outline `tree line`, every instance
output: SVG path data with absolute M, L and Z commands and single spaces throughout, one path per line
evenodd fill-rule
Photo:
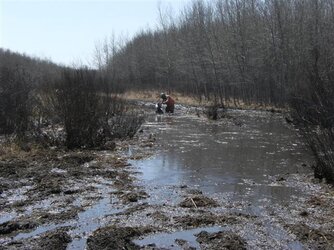
M 195 0 L 176 16 L 168 12 L 160 11 L 160 28 L 144 30 L 136 35 L 133 39 L 117 44 L 113 38 L 112 43 L 105 43 L 103 47 L 108 53 L 101 66 L 113 74 L 115 81 L 129 88 L 175 91 L 194 96 L 201 100 L 205 99 L 223 107 L 228 102 L 236 105 L 256 103 L 262 105 L 269 105 L 289 108 L 296 123 L 300 128 L 317 160 L 315 169 L 319 176 L 325 176 L 334 183 L 334 115 L 334 0 L 219 0 L 209 1 Z
M 253 102 L 261 104 L 285 105 L 288 101 L 289 95 L 295 89 L 305 88 L 305 83 L 311 80 L 308 72 L 315 71 L 314 67 L 319 67 L 319 70 L 331 70 L 328 64 L 332 59 L 333 55 L 334 19 L 334 5 L 333 0 L 216 0 L 214 1 L 194 1 L 175 17 L 168 13 L 161 13 L 160 29 L 142 31 L 132 39 L 118 46 L 112 45 L 113 56 L 106 61 L 107 67 L 115 73 L 117 82 L 136 88 L 160 88 L 170 90 L 176 90 L 202 98 L 212 99 L 222 103 L 229 101 L 249 103 Z

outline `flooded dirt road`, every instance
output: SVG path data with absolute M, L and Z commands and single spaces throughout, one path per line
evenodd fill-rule
M 212 194 L 217 193 L 231 194 L 235 200 L 248 200 L 254 207 L 263 199 L 269 199 L 273 202 L 288 202 L 292 196 L 299 194 L 301 190 L 297 187 L 286 185 L 285 181 L 291 174 L 304 173 L 311 173 L 312 158 L 304 145 L 298 137 L 296 131 L 284 123 L 282 116 L 258 111 L 231 111 L 230 115 L 238 120 L 224 120 L 220 122 L 209 122 L 205 119 L 192 116 L 166 116 L 156 117 L 144 125 L 156 135 L 156 154 L 151 158 L 135 163 L 143 173 L 142 178 L 148 187 L 168 185 L 186 185 L 199 188 L 204 192 Z M 282 180 L 280 185 L 276 180 Z
M 116 151 L 45 152 L 41 157 L 25 155 L 24 160 L 13 157 L 1 159 L 0 228 L 0 249 L 212 249 L 330 249 L 334 242 L 333 189 L 313 178 L 311 167 L 312 159 L 294 129 L 284 122 L 283 115 L 256 111 L 229 111 L 220 121 L 209 121 L 202 115 L 198 116 L 183 106 L 176 115 L 150 115 L 133 141 L 116 142 Z
M 227 223 L 212 223 L 223 227 L 191 229 L 170 234 L 151 236 L 137 242 L 141 245 L 150 243 L 156 246 L 171 249 L 184 249 L 184 246 L 176 244 L 175 240 L 181 238 L 188 243 L 187 247 L 220 249 L 219 245 L 200 246 L 194 235 L 202 231 L 232 231 L 242 237 L 247 242 L 248 248 L 269 248 L 300 249 L 308 248 L 290 231 L 290 223 L 299 223 L 304 220 L 303 215 L 313 206 L 301 205 L 312 196 L 313 192 L 319 191 L 320 187 L 310 183 L 312 157 L 295 129 L 286 123 L 282 115 L 258 111 L 229 111 L 227 118 L 217 121 L 209 121 L 204 117 L 179 115 L 165 116 L 154 116 L 143 127 L 155 136 L 156 144 L 154 148 L 155 153 L 151 158 L 131 162 L 142 174 L 140 178 L 140 184 L 144 186 L 150 196 L 149 203 L 165 207 L 182 206 L 188 198 L 189 203 L 186 207 L 197 210 L 201 206 L 202 198 L 207 197 L 215 202 L 213 207 L 204 210 L 217 216 L 224 214 L 238 214 L 237 219 L 242 220 L 232 226 Z M 204 202 L 203 207 L 212 207 Z M 202 222 L 206 226 L 204 213 Z M 241 228 L 239 223 L 245 223 Z M 237 245 L 234 247 L 247 247 Z M 311 208 L 312 213 L 317 213 Z M 187 221 L 193 227 L 192 222 Z

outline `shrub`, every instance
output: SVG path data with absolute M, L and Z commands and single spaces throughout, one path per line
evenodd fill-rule
M 115 116 L 110 121 L 110 125 L 112 133 L 112 138 L 118 138 L 120 139 L 129 137 L 130 139 L 134 136 L 141 125 L 144 119 L 143 117 L 138 115 L 138 114 L 129 112 L 131 113 L 129 113 L 124 114 Z
M 216 104 L 212 104 L 212 105 L 206 107 L 205 113 L 208 118 L 209 119 L 214 120 L 218 120 L 225 117 L 226 115 L 226 110 L 224 106 Z
M 96 141 L 97 132 L 99 128 L 99 119 L 102 115 L 102 111 L 98 109 L 98 97 L 95 84 L 95 72 L 87 69 L 64 69 L 60 78 L 56 85 L 55 91 L 59 107 L 58 108 L 61 117 L 66 131 L 66 144 L 68 148 L 75 148 L 84 146 L 87 147 L 91 147 L 95 145 Z
M 334 82 L 332 76 L 329 74 L 323 73 L 324 78 L 310 74 L 308 84 L 304 91 L 299 90 L 298 95 L 295 94 L 291 100 L 292 114 L 294 120 L 304 137 L 308 145 L 315 157 L 316 165 L 314 168 L 316 178 L 325 178 L 330 183 L 334 183 L 334 103 Z
M 58 109 L 66 131 L 66 144 L 68 148 L 89 147 L 97 147 L 101 146 L 107 141 L 117 138 L 132 137 L 136 132 L 142 122 L 142 118 L 138 117 L 135 113 L 126 113 L 126 103 L 116 95 L 109 92 L 109 87 L 110 83 L 107 76 L 103 76 L 96 71 L 83 68 L 79 69 L 65 69 L 62 73 L 61 79 L 57 82 L 55 91 L 56 93 Z
M 216 120 L 218 119 L 218 107 L 219 109 L 218 105 L 210 105 L 212 106 L 208 106 L 206 109 L 206 114 L 209 119 Z
M 9 134 L 14 133 L 20 138 L 24 137 L 26 130 L 28 129 L 31 112 L 30 94 L 32 90 L 32 82 L 30 77 L 25 70 L 19 67 L 11 68 L 4 66 L 2 66 L 0 70 L 0 134 Z

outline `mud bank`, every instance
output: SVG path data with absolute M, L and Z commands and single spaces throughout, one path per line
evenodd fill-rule
M 3 147 L 0 157 L 0 249 L 191 249 L 330 249 L 333 245 L 334 192 L 332 187 L 317 181 L 311 174 L 309 157 L 297 149 L 301 145 L 297 137 L 292 139 L 293 129 L 285 126 L 281 115 L 263 112 L 251 113 L 247 111 L 239 113 L 232 112 L 220 121 L 212 122 L 185 107 L 180 108 L 180 112 L 171 116 L 150 116 L 132 141 L 116 142 L 116 151 L 100 151 L 94 150 L 74 151 L 34 148 L 28 151 L 14 152 Z M 254 161 L 250 156 L 243 158 L 238 150 L 247 140 L 252 142 L 243 147 L 252 149 L 252 145 L 258 144 L 249 156 L 262 149 L 263 155 Z M 264 128 L 259 125 L 269 119 L 275 119 Z M 232 163 L 225 155 L 238 155 Z M 206 128 L 196 133 L 195 128 Z M 245 170 L 242 164 L 246 164 L 250 171 Z M 283 129 L 275 132 L 276 127 Z M 275 138 L 282 133 L 282 137 Z
M 121 212 L 130 204 L 146 198 L 147 194 L 142 188 L 134 184 L 135 172 L 122 154 L 129 145 L 130 140 L 126 142 L 118 142 L 116 151 L 79 150 L 71 151 L 57 149 L 43 149 L 34 144 L 30 151 L 13 150 L 11 144 L 2 145 L 2 153 L 0 159 L 0 177 L 1 181 L 0 200 L 0 240 L 1 248 L 8 249 L 45 249 L 50 247 L 56 249 L 84 249 L 86 242 L 87 234 L 103 225 L 103 216 Z

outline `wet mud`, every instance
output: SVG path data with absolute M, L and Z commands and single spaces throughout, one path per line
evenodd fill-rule
M 314 249 L 329 249 L 333 248 L 334 244 L 334 234 L 333 230 L 324 229 L 321 227 L 316 229 L 309 226 L 303 223 L 299 223 L 301 224 L 291 224 L 286 226 L 291 233 L 292 233 L 302 242 L 308 243 L 311 248 Z
M 38 236 L 40 237 L 36 238 L 30 238 L 24 241 L 13 241 L 5 245 L 7 246 L 2 249 L 36 249 L 40 250 L 45 249 L 54 249 L 65 250 L 70 242 L 71 242 L 71 238 L 69 234 L 67 233 L 68 229 L 69 228 L 60 228 L 58 229 L 53 231 L 49 231 Z
M 218 202 L 208 197 L 206 197 L 202 195 L 194 195 L 184 199 L 179 205 L 181 206 L 179 207 L 186 207 L 188 208 L 193 207 L 197 208 L 198 207 L 216 207 L 218 206 Z
M 204 249 L 214 249 L 212 250 L 226 249 L 237 250 L 246 249 L 246 245 L 247 245 L 246 241 L 236 234 L 231 232 L 222 232 L 222 231 L 215 233 L 209 233 L 205 231 L 203 231 L 196 235 L 195 236 L 197 237 L 197 241 L 201 244 L 201 248 Z
M 198 112 L 198 108 L 191 108 L 179 106 L 175 115 L 167 116 L 150 116 L 133 140 L 113 142 L 112 150 L 83 150 L 69 151 L 58 148 L 41 148 L 32 145 L 29 151 L 20 151 L 9 145 L 3 145 L 0 151 L 0 249 L 292 249 L 329 249 L 333 246 L 334 210 L 334 189 L 314 178 L 311 170 L 312 160 L 294 129 L 286 124 L 282 115 L 268 112 L 230 111 L 219 120 L 212 122 Z M 143 109 L 149 109 L 151 104 L 143 103 Z
M 125 227 L 109 226 L 97 230 L 88 238 L 87 243 L 87 249 L 90 250 L 114 249 L 130 249 L 128 250 L 140 249 L 139 246 L 132 242 L 132 239 L 150 233 L 154 231 L 154 229 L 150 227 L 143 227 L 139 228 L 135 227 Z

